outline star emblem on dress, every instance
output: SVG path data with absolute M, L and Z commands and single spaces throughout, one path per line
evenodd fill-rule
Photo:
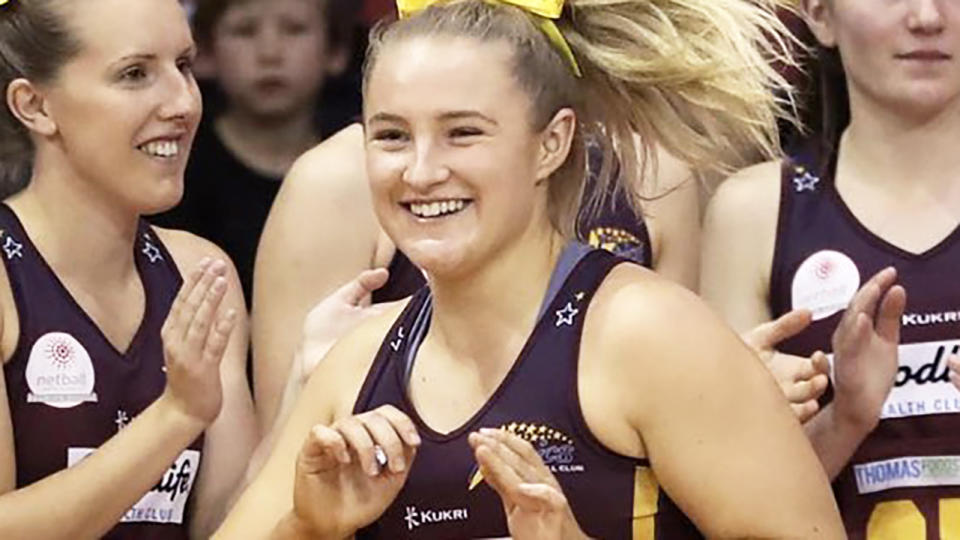
M 127 413 L 121 409 L 118 409 L 116 418 L 114 422 L 117 426 L 118 432 L 124 428 L 130 421 Z
M 150 239 L 149 235 L 144 235 L 144 248 L 142 249 L 142 253 L 147 256 L 150 263 L 154 264 L 158 261 L 163 260 L 163 257 L 158 247 L 153 244 Z
M 2 247 L 8 259 L 8 260 L 12 260 L 14 257 L 21 258 L 23 257 L 22 252 L 23 244 L 16 242 L 12 236 L 7 236 L 4 245 Z
M 564 308 L 556 312 L 557 321 L 555 326 L 559 328 L 564 325 L 572 326 L 576 316 L 579 312 L 579 310 L 573 307 L 573 303 L 568 302 Z
M 820 178 L 808 172 L 804 172 L 802 175 L 794 177 L 793 181 L 795 185 L 796 192 L 800 193 L 806 191 L 816 191 L 816 187 L 820 180 Z

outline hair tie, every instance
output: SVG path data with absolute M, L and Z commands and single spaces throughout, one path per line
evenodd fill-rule
M 582 71 L 571 48 L 554 21 L 561 16 L 565 0 L 485 0 L 492 3 L 500 3 L 518 7 L 536 17 L 540 28 L 559 53 L 566 59 L 576 77 L 582 77 Z M 444 0 L 397 0 L 398 11 L 400 18 L 408 17 L 426 8 Z

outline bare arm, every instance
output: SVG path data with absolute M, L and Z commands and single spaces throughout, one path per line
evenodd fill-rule
M 584 334 L 586 350 L 598 351 L 613 364 L 605 371 L 616 374 L 628 422 L 640 437 L 639 442 L 663 488 L 707 537 L 735 538 L 843 538 L 843 529 L 826 476 L 800 427 L 768 373 L 746 346 L 694 296 L 636 268 L 623 266 L 613 271 L 595 301 L 599 312 L 587 316 L 605 322 L 603 329 Z M 671 323 L 683 319 L 683 326 Z
M 746 332 L 772 319 L 768 304 L 770 270 L 773 258 L 780 195 L 779 174 L 779 163 L 771 162 L 748 168 L 722 183 L 708 205 L 704 222 L 702 249 L 702 270 L 700 274 L 700 294 L 737 332 Z
M 13 492 L 13 484 L 4 485 L 7 492 L 0 497 L 0 538 L 89 538 L 101 536 L 116 524 L 125 512 L 154 485 L 180 453 L 219 413 L 221 402 L 219 365 L 237 314 L 217 314 L 228 283 L 223 279 L 224 267 L 207 264 L 204 269 L 191 274 L 174 303 L 163 330 L 168 383 L 163 394 L 130 424 L 80 463 Z M 4 426 L 0 448 L 4 479 L 12 478 L 15 470 L 11 424 L 4 380 L 0 382 L 0 426 Z
M 403 306 L 398 305 L 369 320 L 336 344 L 314 371 L 284 426 L 268 459 L 254 480 L 243 493 L 214 538 L 267 538 L 278 524 L 290 513 L 293 507 L 295 465 L 304 440 L 316 424 L 331 424 L 336 418 L 350 416 L 360 388 L 379 347 L 391 324 Z
M 254 279 L 254 296 L 252 304 L 252 339 L 254 366 L 254 384 L 258 421 L 262 431 L 266 433 L 277 415 L 293 357 L 301 336 L 304 319 L 311 307 L 359 272 L 374 266 L 380 230 L 373 211 L 363 163 L 363 129 L 357 125 L 347 128 L 304 155 L 294 165 L 284 181 L 265 226 L 258 250 Z
M 239 316 L 219 369 L 223 391 L 223 404 L 219 415 L 205 432 L 203 452 L 193 503 L 194 510 L 191 521 L 191 536 L 206 538 L 218 525 L 226 513 L 231 496 L 239 485 L 259 438 L 246 372 L 248 333 L 247 317 Z M 223 310 L 232 309 L 239 314 L 244 314 L 246 309 L 237 273 L 227 255 L 215 245 L 189 233 L 157 229 L 158 233 L 171 252 L 180 268 L 191 268 L 203 257 L 217 258 L 227 262 L 228 292 L 223 301 Z

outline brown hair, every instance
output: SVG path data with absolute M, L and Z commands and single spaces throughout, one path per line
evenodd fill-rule
M 382 23 L 372 30 L 364 71 L 364 86 L 383 46 L 412 36 L 433 35 L 465 36 L 482 41 L 507 41 L 515 50 L 514 73 L 521 87 L 530 95 L 534 104 L 532 125 L 541 130 L 560 108 L 571 107 L 578 113 L 579 125 L 570 157 L 549 182 L 550 220 L 560 232 L 571 236 L 578 206 L 595 213 L 611 200 L 624 194 L 637 204 L 633 186 L 657 144 L 698 171 L 730 172 L 759 156 L 778 156 L 777 119 L 792 118 L 790 86 L 770 64 L 774 61 L 792 63 L 787 46 L 788 34 L 774 12 L 788 0 L 568 0 L 557 26 L 570 45 L 584 75 L 577 79 L 567 62 L 539 28 L 533 16 L 514 6 L 480 0 L 450 0 L 435 4 L 404 20 Z M 603 158 L 597 186 L 586 200 L 581 201 L 585 175 L 585 142 L 600 146 Z
M 63 16 L 62 0 L 13 0 L 0 8 L 0 82 L 5 96 L 10 83 L 19 78 L 24 78 L 36 83 L 48 83 L 56 78 L 62 66 L 79 53 L 81 46 L 77 38 L 69 30 Z M 4 106 L 0 115 L 0 197 L 4 197 L 22 188 L 29 178 L 34 149 L 26 129 L 12 113 L 8 106 Z
M 355 26 L 357 7 L 359 3 L 355 0 L 315 0 L 321 10 L 325 24 L 328 45 L 334 48 L 348 46 L 352 39 Z M 208 47 L 212 42 L 214 31 L 217 25 L 229 8 L 235 5 L 251 2 L 255 0 L 198 0 L 193 18 L 193 27 L 196 40 L 202 47 Z

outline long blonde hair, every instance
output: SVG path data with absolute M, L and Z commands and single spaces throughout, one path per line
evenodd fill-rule
M 364 86 L 382 48 L 402 39 L 427 35 L 465 36 L 482 41 L 506 41 L 514 47 L 514 73 L 519 85 L 533 98 L 532 125 L 541 130 L 561 107 L 572 107 L 580 119 L 573 149 L 565 164 L 552 176 L 548 190 L 550 218 L 557 230 L 571 237 L 578 209 L 600 212 L 606 202 L 625 196 L 639 206 L 633 187 L 651 159 L 656 144 L 697 171 L 717 171 L 726 173 L 754 159 L 779 155 L 777 121 L 793 116 L 790 86 L 773 66 L 774 61 L 790 63 L 788 33 L 776 15 L 776 8 L 787 6 L 791 0 L 568 0 L 557 26 L 572 49 L 584 76 L 576 78 L 569 64 L 540 29 L 533 16 L 517 7 L 486 0 L 450 0 L 433 5 L 406 19 L 378 24 L 372 32 L 364 70 Z M 603 159 L 595 188 L 582 197 L 586 168 L 586 140 L 602 148 Z

